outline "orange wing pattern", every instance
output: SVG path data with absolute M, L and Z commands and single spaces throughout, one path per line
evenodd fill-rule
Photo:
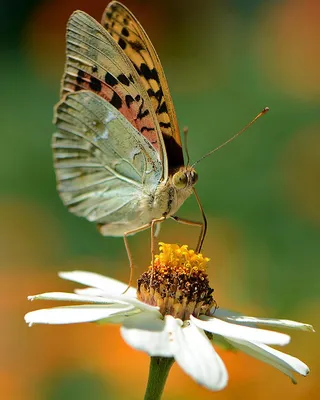
M 138 73 L 150 99 L 160 126 L 165 144 L 168 159 L 169 169 L 174 169 L 184 164 L 180 133 L 172 100 L 165 75 L 158 56 L 149 38 L 144 30 L 133 14 L 121 3 L 115 1 L 110 3 L 105 10 L 102 19 L 102 24 L 123 50 L 130 60 Z

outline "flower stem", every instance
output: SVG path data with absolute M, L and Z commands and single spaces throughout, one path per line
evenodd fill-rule
M 151 357 L 150 361 L 149 376 L 145 395 L 144 400 L 157 400 L 161 399 L 164 388 L 170 369 L 174 362 L 174 358 L 158 357 Z

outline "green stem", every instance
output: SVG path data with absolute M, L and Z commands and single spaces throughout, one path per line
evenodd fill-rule
M 150 361 L 149 376 L 145 395 L 144 400 L 157 400 L 161 399 L 164 388 L 170 369 L 174 362 L 174 358 L 158 357 L 151 357 Z

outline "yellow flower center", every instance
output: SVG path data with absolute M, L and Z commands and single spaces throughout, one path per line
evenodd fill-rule
M 189 319 L 190 315 L 198 316 L 201 314 L 208 314 L 211 308 L 216 307 L 216 303 L 212 295 L 213 291 L 210 287 L 206 269 L 209 259 L 189 249 L 187 245 L 179 246 L 176 244 L 167 244 L 160 242 L 159 245 L 160 253 L 154 257 L 154 266 L 149 266 L 147 271 L 142 274 L 138 281 L 138 298 L 146 303 L 160 307 L 160 312 L 164 315 L 169 314 L 182 320 Z
M 156 268 L 171 269 L 175 269 L 179 270 L 179 273 L 191 274 L 193 272 L 200 271 L 205 272 L 206 268 L 209 258 L 205 257 L 200 253 L 196 254 L 194 250 L 190 250 L 187 245 L 180 246 L 176 244 L 168 244 L 161 242 L 159 243 L 160 255 L 155 255 L 154 266 Z M 152 268 L 151 266 L 148 268 Z

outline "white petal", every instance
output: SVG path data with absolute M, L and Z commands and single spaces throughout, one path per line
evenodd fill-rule
M 91 286 L 95 288 L 101 289 L 107 294 L 122 295 L 127 288 L 127 285 L 117 280 L 95 273 L 83 271 L 71 271 L 69 272 L 60 272 L 59 275 L 62 279 L 64 279 L 79 283 L 87 286 Z M 136 297 L 136 288 L 130 287 L 123 296 Z
M 141 301 L 135 298 L 129 297 L 127 297 L 123 295 L 117 296 L 113 295 L 109 295 L 109 296 L 105 298 L 111 301 L 122 303 L 129 304 L 133 306 L 142 311 L 146 311 L 150 313 L 154 313 L 157 317 L 161 316 L 160 312 L 159 311 L 159 307 L 155 306 L 152 306 Z
M 221 308 L 220 307 L 218 308 L 213 307 L 210 311 L 210 314 L 211 316 L 223 319 L 232 318 L 236 317 L 241 316 L 241 314 L 237 312 Z
M 95 288 L 89 287 L 87 288 L 79 289 L 75 289 L 74 291 L 76 294 L 88 296 L 95 296 L 102 297 L 106 294 L 105 293 L 103 290 Z
M 254 343 L 247 342 L 238 340 L 228 339 L 228 340 L 232 345 L 253 357 L 254 357 L 266 363 L 267 363 L 281 371 L 290 377 L 295 384 L 296 382 L 292 372 L 296 372 L 304 376 L 306 376 L 309 372 L 309 367 L 297 358 L 262 344 Z
M 146 313 L 142 313 L 131 317 L 130 317 L 125 320 L 121 329 L 121 333 L 123 338 L 128 344 L 134 348 L 145 352 L 152 356 L 172 357 L 172 354 L 170 350 L 168 334 L 165 330 L 165 322 L 154 314 Z
M 285 334 L 261 329 L 250 327 L 229 323 L 219 319 L 212 317 L 202 316 L 198 319 L 192 316 L 190 318 L 193 322 L 196 325 L 203 330 L 229 338 L 233 338 L 243 340 L 253 341 L 262 343 L 267 344 L 284 345 L 288 344 L 290 340 L 290 336 Z
M 214 312 L 213 316 L 219 318 L 232 322 L 244 325 L 250 326 L 254 326 L 258 325 L 274 327 L 279 328 L 284 328 L 314 332 L 314 328 L 309 324 L 302 323 L 290 320 L 282 319 L 259 318 L 246 316 L 241 314 L 219 308 Z
M 28 300 L 51 300 L 70 301 L 89 302 L 103 304 L 111 304 L 115 303 L 129 305 L 133 306 L 138 309 L 143 311 L 154 312 L 157 316 L 162 314 L 159 313 L 159 307 L 152 306 L 142 302 L 138 299 L 124 296 L 125 295 L 115 296 L 111 295 L 107 296 L 99 296 L 82 295 L 77 293 L 84 293 L 84 292 L 79 290 L 76 294 L 72 293 L 54 292 L 50 292 L 32 296 L 28 296 Z M 85 293 L 98 293 L 92 291 L 96 289 L 89 288 L 82 290 L 87 290 Z
M 76 323 L 91 322 L 109 318 L 120 313 L 126 314 L 133 309 L 125 305 L 110 306 L 106 305 L 102 306 L 96 305 L 83 305 L 81 306 L 75 306 L 59 307 L 46 309 L 42 309 L 30 312 L 25 315 L 25 320 L 30 326 L 33 324 L 69 324 Z
M 159 316 L 159 307 L 149 305 L 135 298 L 130 297 L 123 295 L 113 295 L 107 294 L 100 289 L 92 288 L 87 288 L 83 289 L 75 289 L 75 293 L 79 295 L 92 296 L 96 296 L 104 298 L 108 303 L 116 302 L 121 303 L 134 305 L 138 309 L 144 311 L 155 312 Z
M 94 296 L 90 296 L 80 295 L 72 293 L 56 292 L 49 292 L 45 293 L 31 296 L 28 296 L 28 300 L 46 300 L 63 301 L 67 301 L 86 302 L 91 303 L 108 304 L 112 302 L 106 298 Z
M 182 327 L 182 321 L 175 319 L 171 316 L 166 316 L 166 329 L 169 335 L 169 341 L 171 349 L 175 359 L 183 370 L 200 384 L 211 390 L 221 390 L 226 386 L 228 379 L 227 371 L 221 359 L 215 351 L 213 347 L 203 331 L 191 323 L 188 326 Z

